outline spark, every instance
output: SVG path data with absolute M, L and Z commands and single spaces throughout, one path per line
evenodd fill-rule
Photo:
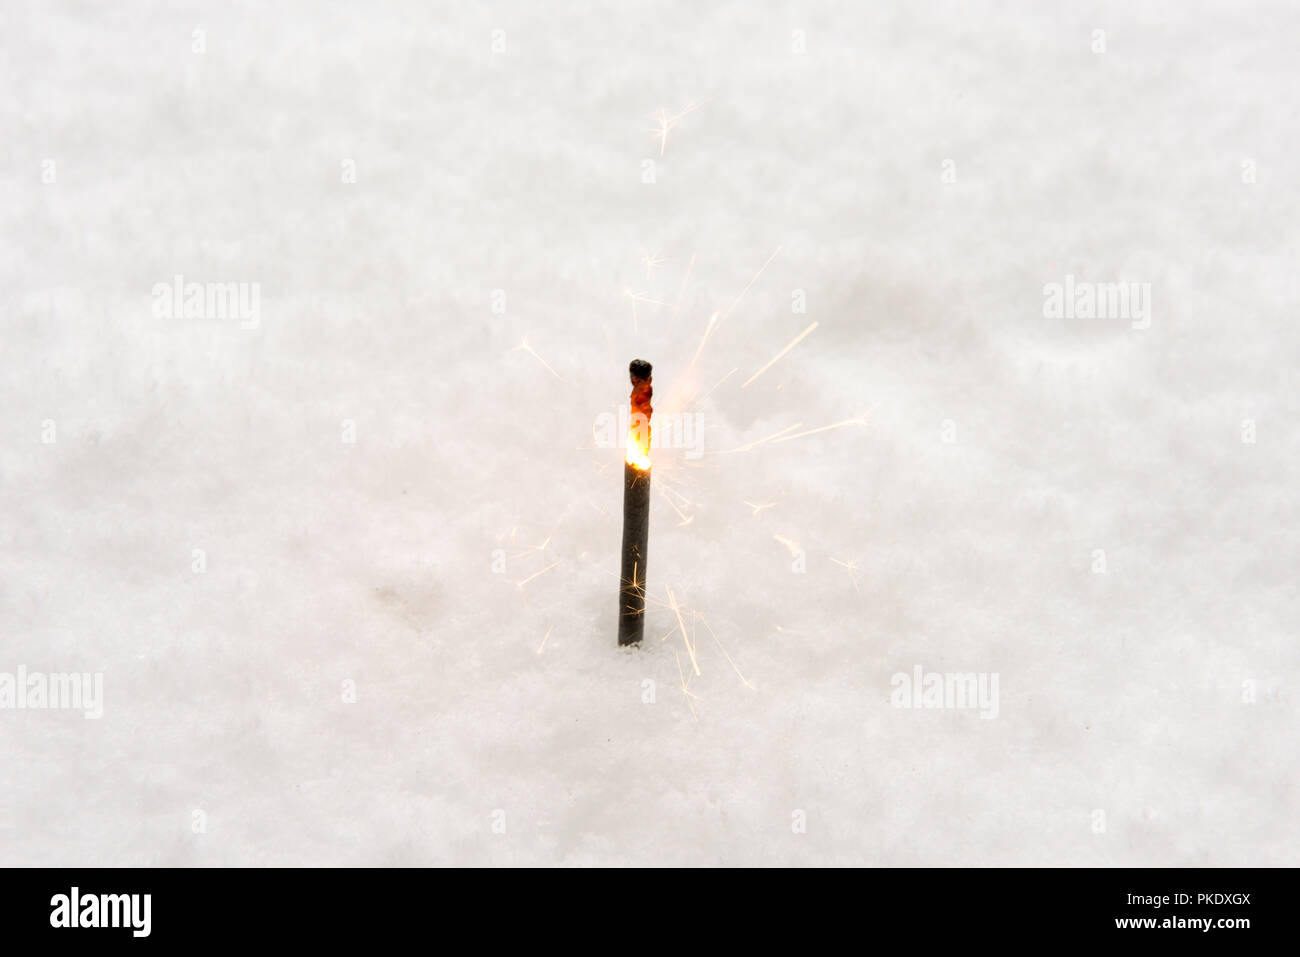
M 814 321 L 800 334 L 741 386 L 743 390 L 784 356 L 816 329 L 819 323 Z
M 650 298 L 625 289 L 623 294 L 631 300 L 632 306 L 634 325 L 634 333 L 638 332 L 638 316 L 637 303 L 640 302 L 663 306 L 669 305 L 666 302 Z
M 654 269 L 666 261 L 654 254 L 647 252 L 642 261 L 646 268 L 646 279 L 650 280 Z
M 693 645 L 686 631 L 679 607 L 670 586 L 665 586 L 671 609 L 675 613 L 685 646 L 689 654 L 694 672 L 697 676 L 701 674 Z
M 787 436 L 782 437 L 776 441 L 780 442 L 787 441 L 823 432 L 852 425 L 866 425 L 866 420 L 865 416 L 860 418 L 850 419 Z
M 662 490 L 675 496 L 686 505 L 690 505 L 694 504 L 689 498 L 666 483 L 663 486 Z
M 676 660 L 679 673 L 680 685 L 681 689 L 686 697 L 693 717 L 697 720 L 699 719 L 691 699 L 698 697 L 690 691 L 688 685 L 684 672 L 681 666 L 680 657 L 674 648 L 674 655 Z
M 699 357 L 708 339 L 719 319 L 720 313 L 716 311 L 709 317 L 705 332 L 697 349 L 688 367 L 688 371 L 692 368 Z
M 701 402 L 714 392 L 719 386 L 738 370 L 733 367 L 729 372 L 724 375 L 721 379 L 702 396 L 697 399 L 693 397 L 686 404 L 688 409 L 694 405 L 697 401 Z
M 622 580 L 624 587 L 631 590 L 629 597 L 637 597 L 639 594 L 644 604 L 644 583 L 638 584 L 637 573 L 639 562 L 635 562 L 630 580 Z M 638 610 L 634 605 L 626 605 L 624 614 L 633 615 L 637 614 Z
M 673 116 L 669 116 L 667 110 L 661 108 L 657 117 L 658 126 L 649 130 L 652 135 L 660 141 L 660 157 L 664 155 L 669 132 L 683 118 L 701 107 L 691 102 L 683 111 Z
M 782 250 L 784 246 L 778 246 L 758 270 L 746 285 L 725 310 L 713 312 L 709 317 L 704 334 L 697 349 L 688 366 L 687 372 L 695 365 L 716 325 L 727 318 L 770 264 Z M 696 256 L 693 252 L 691 262 L 692 267 Z M 680 306 L 681 293 L 679 290 L 678 302 Z M 683 289 L 686 284 L 683 279 Z
M 797 422 L 775 433 L 764 438 L 733 449 L 721 450 L 715 454 L 725 454 L 748 451 L 762 444 L 774 441 L 779 437 L 792 430 L 800 427 L 803 422 Z
M 662 300 L 655 299 L 629 291 L 625 291 L 625 294 L 636 302 L 642 302 L 667 307 L 668 303 Z
M 779 543 L 785 546 L 790 552 L 792 556 L 796 556 L 803 551 L 802 547 L 796 542 L 791 539 L 780 535 L 774 534 L 774 539 Z
M 685 508 L 693 508 L 696 503 L 675 489 L 666 481 L 655 485 L 655 489 L 666 496 L 675 496 Z M 694 515 L 688 515 L 669 498 L 669 504 L 683 520 L 678 527 L 689 524 L 694 520 Z
M 521 342 L 516 348 L 527 352 L 535 358 L 550 372 L 558 379 L 563 381 L 563 377 L 557 372 L 539 355 L 534 351 L 525 338 Z
M 696 256 L 696 252 L 692 252 L 688 267 L 680 284 L 676 302 L 674 306 L 674 312 L 679 312 L 685 288 L 692 272 Z
M 770 508 L 775 506 L 779 502 L 775 502 L 764 504 L 759 504 L 757 505 L 748 501 L 742 502 L 753 509 L 753 515 L 758 515 L 760 511 Z
M 830 560 L 846 569 L 856 593 L 861 595 L 856 575 L 858 568 L 857 560 L 844 561 L 831 557 Z
M 548 639 L 553 631 L 554 626 L 552 625 L 548 630 L 541 644 L 537 650 L 537 654 L 541 655 Z
M 619 573 L 614 572 L 608 569 L 600 569 L 603 573 L 615 578 L 620 582 L 621 586 L 637 587 L 639 592 L 646 603 L 646 607 L 667 608 L 668 606 L 666 602 L 655 598 L 644 591 L 644 585 L 636 586 L 635 582 L 622 578 Z M 661 639 L 665 639 L 675 632 L 677 628 L 673 628 L 665 635 Z
M 687 525 L 693 521 L 694 515 L 689 516 L 676 505 L 663 489 L 659 489 L 656 485 L 656 489 L 662 494 L 669 504 L 682 520 L 679 524 L 679 527 Z
M 783 247 L 779 245 L 759 269 L 740 293 L 727 308 L 723 313 L 721 319 L 727 318 L 752 286 L 781 251 Z
M 732 449 L 722 450 L 714 454 L 724 454 L 748 451 L 759 445 L 770 443 L 774 444 L 852 425 L 866 424 L 866 416 L 859 418 L 847 420 L 789 435 L 785 434 L 801 426 L 803 422 L 799 422 L 762 439 Z
M 515 584 L 522 589 L 523 585 L 545 573 L 560 564 L 559 559 L 544 568 L 525 579 Z
M 679 677 L 681 680 L 681 687 L 688 697 L 699 700 L 699 696 L 689 690 L 689 682 L 684 671 L 681 667 L 680 656 L 678 652 L 674 648 L 674 655 L 677 662 L 679 673 Z
M 727 651 L 703 615 L 698 616 L 703 623 L 717 645 L 744 685 L 752 690 L 757 690 L 753 684 L 745 677 Z
M 506 557 L 511 560 L 539 551 L 543 551 L 550 543 L 550 536 L 544 542 L 538 545 L 528 547 L 523 551 Z

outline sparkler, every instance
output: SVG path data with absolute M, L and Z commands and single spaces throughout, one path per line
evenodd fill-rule
M 637 645 L 644 640 L 645 613 L 648 603 L 666 610 L 677 624 L 660 638 L 664 640 L 681 633 L 687 660 L 677 659 L 688 704 L 699 698 L 686 678 L 702 675 L 695 630 L 696 612 L 679 603 L 671 586 L 664 586 L 667 602 L 648 595 L 646 569 L 651 472 L 651 364 L 639 359 L 630 364 L 632 414 L 624 466 L 624 505 L 619 596 L 618 645 Z M 783 249 L 778 245 L 734 298 L 725 307 L 712 312 L 685 371 L 686 379 L 699 364 L 714 333 L 737 308 Z M 761 446 L 803 438 L 865 423 L 868 414 L 806 429 L 801 420 L 738 447 L 720 450 L 714 454 L 747 452 Z M 685 293 L 697 256 L 692 252 L 673 302 L 623 290 L 632 303 L 635 333 L 639 303 L 665 307 L 676 313 L 682 311 Z M 813 322 L 738 386 L 743 391 L 768 372 L 815 331 L 819 323 Z M 662 479 L 656 489 L 681 520 L 680 525 L 689 525 L 694 518 L 692 502 Z M 698 406 L 740 370 L 733 367 L 701 395 L 697 388 L 686 403 L 672 402 L 673 408 Z M 707 621 L 703 623 L 710 637 L 745 686 L 754 688 Z M 673 118 L 662 114 L 658 133 L 662 147 L 672 126 L 691 109 Z M 641 261 L 649 279 L 665 259 L 648 251 Z M 799 543 L 777 534 L 774 539 L 795 554 L 803 554 Z M 756 515 L 779 504 L 775 502 L 744 502 Z M 854 588 L 858 589 L 856 562 L 839 562 L 847 571 Z M 520 345 L 556 376 L 556 372 L 525 343 Z M 685 612 L 690 611 L 691 628 L 687 630 Z M 548 643 L 545 636 L 538 651 L 539 655 Z
M 629 366 L 632 411 L 624 473 L 624 503 L 619 604 L 618 644 L 622 646 L 636 644 L 643 639 L 646 598 L 645 586 L 651 474 L 650 449 L 650 426 L 652 389 L 651 380 L 652 365 L 644 360 L 636 359 Z

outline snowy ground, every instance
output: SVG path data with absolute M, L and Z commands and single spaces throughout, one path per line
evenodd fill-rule
M 0 261 L 0 671 L 103 673 L 103 717 L 14 706 L 0 714 L 0 864 L 571 864 L 1208 865 L 1300 863 L 1296 760 L 1298 395 L 1296 8 L 1288 3 L 916 3 L 599 4 L 87 4 L 65 0 L 0 13 L 3 251 Z M 614 648 L 622 451 L 598 446 L 595 424 L 627 402 L 627 361 L 655 362 L 656 413 L 699 413 L 705 454 L 657 450 L 646 647 Z M 998 675 L 997 712 L 894 707 L 892 676 L 915 670 Z M 1151 320 L 1045 318 L 1045 284 L 1149 283 Z M 258 316 L 159 317 L 153 289 L 187 281 L 257 283 Z M 748 386 L 741 385 L 815 321 L 816 329 Z M 676 119 L 662 148 L 651 132 L 661 109 Z M 700 674 L 667 600 L 678 599 Z

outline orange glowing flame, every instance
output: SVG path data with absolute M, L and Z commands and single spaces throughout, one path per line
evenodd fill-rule
M 634 425 L 630 428 L 627 443 L 626 462 L 643 471 L 651 470 L 648 442 L 643 434 L 645 430 Z
M 651 469 L 649 453 L 651 445 L 651 432 L 650 421 L 652 413 L 651 401 L 653 392 L 650 363 L 637 359 L 630 364 L 629 371 L 632 385 L 631 400 L 631 419 L 627 444 L 626 462 L 643 472 Z

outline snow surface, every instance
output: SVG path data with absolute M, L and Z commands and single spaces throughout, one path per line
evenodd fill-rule
M 0 501 L 0 671 L 102 672 L 103 718 L 56 710 L 0 710 L 0 864 L 451 864 L 1296 865 L 1297 859 L 1297 331 L 1297 7 L 1286 3 L 665 3 L 87 4 L 6 5 L 3 17 Z M 597 446 L 594 423 L 628 401 L 627 361 L 654 362 L 657 413 L 700 412 L 705 455 L 656 451 L 646 646 L 615 649 L 622 451 Z M 891 676 L 914 670 L 998 674 L 998 714 L 892 707 Z M 1077 281 L 1150 283 L 1152 322 L 1044 318 L 1044 284 Z M 152 288 L 180 274 L 188 281 L 259 283 L 261 322 L 154 316 Z M 667 597 L 671 587 L 698 652 L 698 677 Z M 817 329 L 745 388 L 741 385 L 814 321 Z M 652 131 L 662 108 L 675 117 L 662 156 Z M 762 443 L 854 418 L 867 423 Z

